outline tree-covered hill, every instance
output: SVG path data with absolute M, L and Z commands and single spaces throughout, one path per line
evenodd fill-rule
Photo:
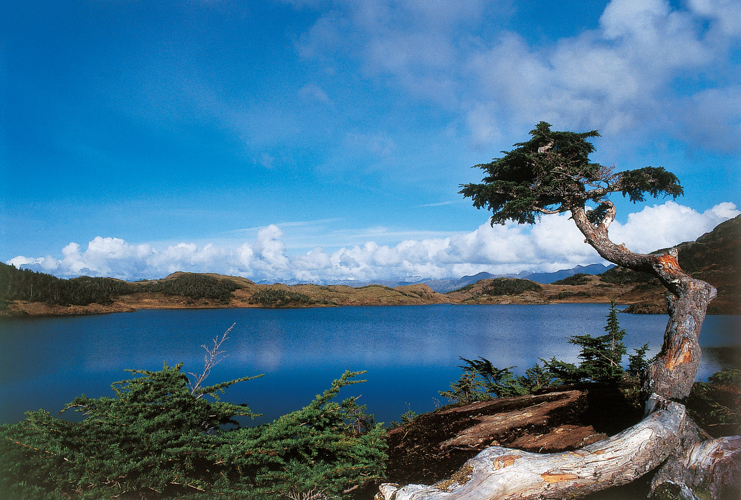
M 192 299 L 214 299 L 226 305 L 232 297 L 232 292 L 244 287 L 231 279 L 220 279 L 210 275 L 190 273 L 177 273 L 161 280 L 133 283 L 111 278 L 83 277 L 68 279 L 61 279 L 51 275 L 24 269 L 19 269 L 0 262 L 0 307 L 7 307 L 8 303 L 14 301 L 39 302 L 47 304 L 64 306 L 73 305 L 83 306 L 91 304 L 109 305 L 122 296 L 138 293 L 157 293 L 165 295 L 186 297 Z
M 81 277 L 67 280 L 58 278 L 51 275 L 24 269 L 17 269 L 11 266 L 0 262 L 0 304 L 6 304 L 11 301 L 43 302 L 48 304 L 67 305 L 87 305 L 92 303 L 109 304 L 117 297 L 124 294 L 132 293 L 136 289 L 127 282 L 111 278 L 101 278 Z

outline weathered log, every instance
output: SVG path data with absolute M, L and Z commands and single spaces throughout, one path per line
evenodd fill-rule
M 652 494 L 667 489 L 676 497 L 687 499 L 700 499 L 694 492 L 699 491 L 713 498 L 741 498 L 741 435 L 698 441 L 691 445 L 680 446 L 661 467 L 652 480 L 651 487 Z
M 683 405 L 655 396 L 655 410 L 638 424 L 610 438 L 574 451 L 549 454 L 540 454 L 493 446 L 486 449 L 467 462 L 453 479 L 430 486 L 408 485 L 400 488 L 396 485 L 383 485 L 377 498 L 384 500 L 459 500 L 560 498 L 585 494 L 629 483 L 661 464 L 679 447 L 687 424 L 692 424 Z

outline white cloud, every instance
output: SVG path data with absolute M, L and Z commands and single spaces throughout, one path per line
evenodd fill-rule
M 533 227 L 513 224 L 491 226 L 487 223 L 470 233 L 418 240 L 404 240 L 394 246 L 382 245 L 369 241 L 364 244 L 341 248 L 328 254 L 321 246 L 301 255 L 290 255 L 282 241 L 283 233 L 275 224 L 261 229 L 253 243 L 246 242 L 235 248 L 180 243 L 157 250 L 151 245 L 132 245 L 119 238 L 94 238 L 83 252 L 78 243 L 71 243 L 62 249 L 63 258 L 17 256 L 7 263 L 64 277 L 83 275 L 118 277 L 124 279 L 159 278 L 176 271 L 207 272 L 244 276 L 257 281 L 282 282 L 329 282 L 339 280 L 369 281 L 409 277 L 442 278 L 470 275 L 484 271 L 496 274 L 516 273 L 524 270 L 549 272 L 602 261 L 593 249 L 583 242 L 583 237 L 566 214 L 545 216 Z M 626 224 L 614 222 L 610 229 L 611 238 L 636 252 L 647 252 L 694 240 L 720 223 L 741 214 L 733 203 L 721 203 L 702 213 L 674 202 L 670 201 L 629 214 Z
M 501 128 L 518 130 L 544 119 L 564 129 L 588 127 L 612 136 L 650 129 L 650 133 L 683 133 L 673 128 L 696 109 L 703 109 L 702 124 L 713 124 L 712 133 L 685 132 L 683 138 L 705 148 L 725 144 L 725 150 L 738 150 L 738 107 L 716 105 L 724 99 L 738 100 L 732 82 L 737 81 L 738 64 L 731 60 L 732 49 L 741 37 L 741 4 L 736 0 L 690 0 L 677 9 L 667 0 L 613 0 L 606 5 L 597 25 L 575 36 L 561 38 L 552 43 L 531 44 L 508 17 L 513 12 L 507 2 L 421 2 L 413 0 L 359 0 L 351 2 L 334 2 L 302 37 L 298 51 L 305 57 L 326 62 L 348 56 L 358 61 L 363 72 L 413 97 L 456 109 L 465 119 L 473 148 L 499 141 Z M 692 88 L 692 79 L 702 80 L 704 88 Z
M 665 204 L 646 207 L 640 212 L 630 214 L 625 225 L 615 222 L 610 228 L 610 237 L 617 243 L 625 243 L 627 247 L 636 252 L 643 253 L 670 247 L 684 241 L 694 240 L 703 234 L 710 231 L 717 225 L 723 221 L 741 214 L 733 203 L 722 203 L 702 213 L 697 212 L 689 207 L 683 206 L 668 200 Z

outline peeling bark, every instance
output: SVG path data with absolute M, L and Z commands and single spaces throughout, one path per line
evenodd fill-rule
M 741 498 L 741 436 L 734 436 L 715 439 L 702 439 L 706 437 L 694 434 L 698 437 L 694 444 L 686 443 L 675 451 L 662 466 L 652 480 L 651 491 L 656 493 L 666 489 L 683 498 L 695 499 L 699 497 L 693 492 L 701 491 L 715 498 Z
M 676 251 L 672 250 L 666 254 L 637 254 L 630 251 L 623 245 L 617 245 L 609 239 L 608 228 L 615 215 L 614 205 L 610 204 L 602 223 L 595 225 L 589 221 L 583 206 L 572 208 L 573 219 L 588 243 L 604 258 L 616 264 L 633 270 L 651 273 L 661 281 L 670 293 L 667 300 L 670 317 L 665 333 L 662 349 L 657 359 L 649 368 L 644 392 L 648 395 L 655 393 L 666 398 L 682 399 L 688 396 L 695 378 L 701 357 L 701 350 L 699 344 L 699 335 L 706 313 L 708 303 L 717 295 L 716 289 L 704 281 L 694 279 L 683 271 L 678 264 Z
M 462 469 L 468 472 L 465 477 L 454 482 L 446 481 L 431 486 L 411 485 L 400 488 L 394 485 L 384 485 L 377 498 L 381 500 L 457 500 L 562 498 L 568 495 L 582 495 L 631 482 L 664 462 L 679 445 L 686 426 L 692 424 L 683 405 L 657 397 L 656 409 L 638 424 L 610 438 L 574 451 L 549 454 L 538 454 L 494 446 L 486 449 L 466 463 Z
M 679 267 L 675 248 L 664 254 L 637 254 L 609 240 L 608 228 L 615 216 L 615 207 L 610 201 L 603 201 L 604 216 L 598 224 L 591 223 L 581 201 L 569 204 L 573 219 L 588 243 L 605 259 L 626 268 L 650 273 L 657 277 L 670 293 L 667 300 L 670 317 L 665 332 L 664 343 L 657 359 L 647 370 L 647 381 L 643 389 L 648 398 L 646 418 L 634 426 L 610 438 L 571 452 L 547 454 L 537 454 L 493 446 L 468 461 L 457 478 L 431 486 L 410 485 L 400 488 L 396 485 L 383 484 L 377 498 L 381 500 L 459 500 L 555 498 L 574 497 L 628 483 L 661 466 L 653 479 L 652 492 L 666 490 L 685 499 L 699 498 L 695 492 L 717 499 L 725 489 L 741 489 L 741 436 L 710 440 L 689 418 L 683 405 L 674 401 L 686 398 L 692 388 L 701 356 L 699 335 L 709 302 L 717 295 L 716 289 L 704 281 L 693 279 Z

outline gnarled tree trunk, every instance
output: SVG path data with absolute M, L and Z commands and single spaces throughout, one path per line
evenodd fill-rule
M 697 372 L 701 355 L 699 343 L 699 335 L 706 313 L 708 303 L 717 295 L 716 289 L 704 281 L 694 279 L 682 271 L 677 260 L 677 252 L 673 248 L 669 253 L 648 255 L 631 253 L 624 245 L 616 245 L 608 238 L 608 228 L 616 213 L 612 204 L 600 225 L 593 225 L 588 219 L 583 207 L 572 208 L 572 215 L 577 226 L 584 235 L 587 242 L 604 258 L 620 266 L 653 274 L 657 277 L 670 293 L 668 300 L 668 310 L 670 317 L 665 333 L 662 349 L 656 361 L 650 366 L 644 391 L 648 394 L 657 394 L 666 398 L 679 399 L 686 398 L 689 394 Z
M 492 446 L 468 461 L 453 479 L 431 486 L 409 485 L 402 488 L 389 484 L 383 485 L 377 497 L 383 500 L 454 500 L 557 498 L 582 495 L 627 483 L 660 466 L 652 482 L 652 492 L 667 489 L 677 497 L 685 499 L 699 498 L 693 492 L 701 490 L 718 499 L 724 489 L 740 490 L 741 486 L 741 436 L 712 440 L 693 423 L 682 404 L 670 400 L 681 400 L 689 395 L 700 361 L 699 335 L 709 302 L 716 296 L 715 288 L 684 273 L 678 264 L 676 249 L 666 254 L 645 255 L 632 253 L 623 245 L 616 245 L 608 238 L 608 228 L 615 215 L 615 207 L 606 201 L 606 214 L 599 224 L 590 223 L 583 205 L 571 208 L 573 219 L 589 244 L 605 259 L 621 266 L 655 275 L 669 291 L 668 310 L 670 316 L 659 357 L 649 366 L 644 391 L 649 396 L 644 421 L 610 438 L 572 452 L 548 454 L 537 454 Z

